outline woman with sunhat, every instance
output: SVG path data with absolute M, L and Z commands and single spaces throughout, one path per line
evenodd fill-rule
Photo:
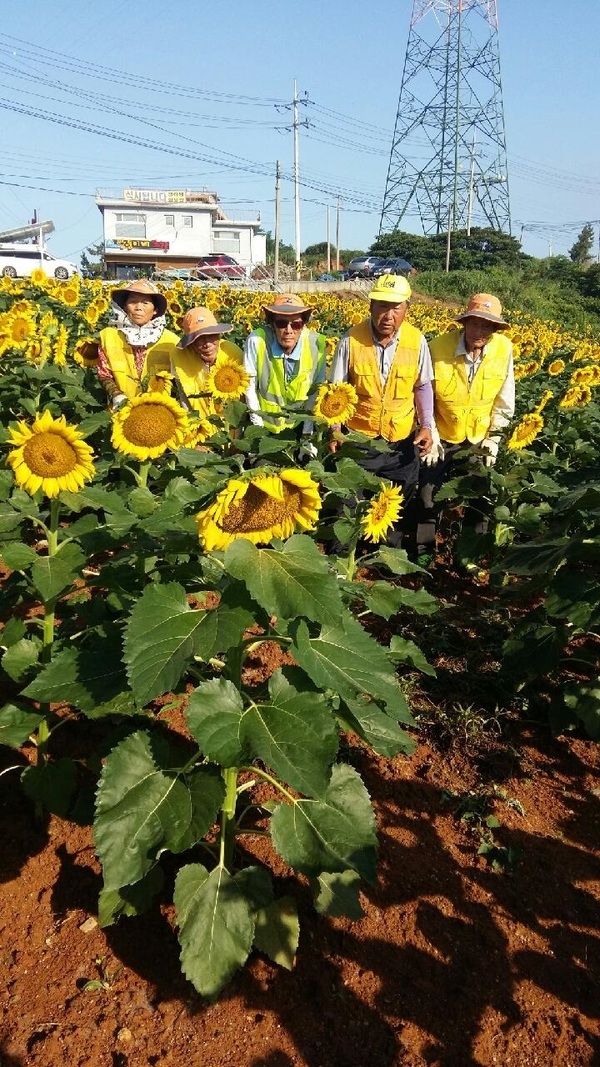
M 241 366 L 243 359 L 242 349 L 223 336 L 233 330 L 232 324 L 218 322 L 213 314 L 207 307 L 199 306 L 191 309 L 183 316 L 182 327 L 184 333 L 171 358 L 171 369 L 174 379 L 174 391 L 180 403 L 188 410 L 196 410 L 204 419 L 219 414 L 212 396 L 207 395 L 207 379 L 214 365 L 230 360 Z
M 165 314 L 167 306 L 166 299 L 153 283 L 145 279 L 131 282 L 112 292 L 111 316 L 108 327 L 101 331 L 98 352 L 98 376 L 106 392 L 113 411 L 142 392 L 142 383 L 158 372 L 169 372 L 171 358 L 178 342 L 178 336 L 166 328 Z
M 297 421 L 281 410 L 291 405 L 306 402 L 307 411 L 312 407 L 312 396 L 317 386 L 325 382 L 326 368 L 326 340 L 324 336 L 309 329 L 308 324 L 314 307 L 306 305 L 300 296 L 290 293 L 277 295 L 270 304 L 263 305 L 265 325 L 254 330 L 246 340 L 244 351 L 244 368 L 250 376 L 250 383 L 246 393 L 251 422 L 277 433 L 293 425 Z M 305 422 L 303 432 L 307 434 L 312 432 L 312 421 Z

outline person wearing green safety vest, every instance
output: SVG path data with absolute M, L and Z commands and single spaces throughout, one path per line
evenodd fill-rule
M 290 293 L 277 295 L 271 304 L 264 304 L 265 325 L 254 330 L 247 338 L 244 349 L 244 367 L 250 377 L 246 398 L 252 425 L 262 426 L 276 433 L 293 426 L 297 420 L 281 409 L 304 402 L 307 414 L 311 411 L 317 386 L 326 380 L 326 340 L 324 336 L 309 329 L 308 324 L 314 307 L 306 305 L 300 296 Z M 302 428 L 302 436 L 310 436 L 313 429 L 312 419 L 305 419 Z M 314 454 L 314 446 L 307 440 L 303 446 L 307 453 Z

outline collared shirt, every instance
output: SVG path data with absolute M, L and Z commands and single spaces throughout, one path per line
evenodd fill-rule
M 509 424 L 514 414 L 515 406 L 515 384 L 512 345 L 506 377 L 502 386 L 495 399 L 492 409 L 489 431 L 498 430 Z M 470 386 L 486 352 L 485 344 L 478 353 L 468 354 L 465 343 L 465 330 L 462 330 L 455 351 L 457 357 L 462 356 L 465 362 L 468 382 Z
M 250 376 L 250 382 L 246 391 L 246 402 L 250 411 L 250 420 L 253 425 L 264 426 L 264 420 L 258 411 L 259 405 L 257 390 L 258 360 L 258 350 L 262 340 L 254 333 L 250 333 L 244 345 L 244 368 Z M 311 332 L 305 327 L 300 333 L 294 349 L 289 353 L 285 353 L 277 340 L 274 330 L 268 332 L 268 350 L 269 358 L 279 358 L 283 360 L 284 375 L 286 383 L 296 377 L 298 373 L 301 353 L 301 346 L 306 332 Z M 325 366 L 316 373 L 315 384 L 322 384 L 325 379 Z M 304 434 L 312 433 L 314 422 L 306 420 L 302 429 Z

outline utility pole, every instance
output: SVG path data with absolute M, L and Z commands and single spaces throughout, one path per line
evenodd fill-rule
M 327 272 L 330 273 L 331 271 L 331 256 L 330 233 L 330 210 L 329 205 L 327 205 L 326 212 L 326 233 L 327 255 Z
M 294 152 L 294 163 L 293 167 L 294 181 L 295 234 L 295 245 L 296 277 L 299 277 L 301 257 L 300 220 L 299 177 L 299 167 L 298 108 L 297 83 L 294 79 L 293 120 Z
M 451 243 L 451 238 L 453 219 L 453 205 L 451 204 L 448 211 L 447 235 L 446 250 L 445 272 L 449 274 L 450 265 Z
M 275 241 L 274 258 L 274 272 L 273 277 L 275 283 L 278 283 L 279 273 L 279 258 L 280 236 L 280 186 L 281 174 L 280 161 L 277 161 L 276 166 L 275 204 L 275 228 L 274 237 Z
M 335 239 L 336 245 L 336 271 L 340 271 L 340 197 L 339 194 L 337 198 L 336 215 L 336 235 Z M 599 258 L 600 256 L 600 230 L 599 232 Z

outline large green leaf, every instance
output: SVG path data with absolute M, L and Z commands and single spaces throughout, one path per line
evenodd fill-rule
M 565 558 L 566 551 L 570 543 L 568 538 L 562 538 L 545 542 L 534 542 L 529 544 L 509 546 L 503 556 L 501 566 L 502 572 L 524 575 L 531 575 L 555 571 Z
M 402 609 L 410 609 L 422 615 L 430 615 L 439 609 L 440 605 L 439 601 L 425 590 L 414 590 L 392 585 L 384 581 L 376 581 L 370 586 L 361 585 L 361 595 L 367 609 L 373 613 L 387 619 Z
M 390 657 L 396 662 L 405 663 L 432 677 L 436 677 L 436 669 L 428 662 L 420 648 L 411 640 L 402 638 L 395 634 L 390 641 L 389 650 Z
M 243 703 L 238 690 L 230 681 L 223 679 L 214 679 L 200 684 L 190 696 L 186 716 L 189 729 L 205 757 L 225 767 L 237 766 L 248 760 L 248 754 L 240 738 L 240 726 L 243 710 Z
M 338 619 L 341 611 L 341 601 L 335 575 L 331 572 L 326 558 L 311 539 L 304 535 L 297 535 L 288 539 L 281 550 L 259 549 L 244 539 L 237 539 L 227 549 L 225 555 L 225 569 L 234 577 L 244 582 L 254 599 L 270 613 L 284 619 L 291 619 L 303 616 L 312 620 L 332 623 Z
M 164 876 L 160 867 L 155 867 L 149 871 L 147 875 L 133 886 L 125 886 L 120 889 L 102 889 L 99 895 L 98 906 L 98 920 L 100 927 L 104 928 L 114 923 L 121 915 L 128 916 L 140 915 L 149 909 L 164 883 Z
M 25 570 L 32 566 L 37 560 L 38 556 L 34 549 L 20 542 L 10 542 L 3 545 L 0 554 L 6 566 L 12 570 L 21 571 Z
M 394 715 L 404 701 L 386 652 L 362 627 L 348 612 L 344 613 L 336 624 L 324 626 L 317 637 L 311 638 L 307 625 L 302 619 L 290 627 L 294 640 L 291 652 L 318 688 L 323 689 L 329 688 L 344 697 L 352 698 L 358 694 L 367 694 L 385 703 Z
M 586 629 L 600 602 L 600 587 L 592 577 L 584 572 L 565 566 L 554 576 L 549 586 L 545 602 L 545 608 L 549 615 L 568 619 L 574 626 Z
M 600 742 L 600 677 L 591 683 L 571 682 L 566 685 L 564 698 L 566 705 L 577 717 L 583 724 L 590 738 L 595 741 Z
M 75 790 L 77 773 L 74 761 L 67 758 L 62 758 L 54 762 L 44 762 L 35 766 L 28 766 L 21 777 L 24 792 L 39 808 L 63 818 L 67 816 Z
M 254 754 L 275 772 L 277 776 L 300 792 L 310 796 L 321 796 L 329 783 L 331 766 L 337 750 L 338 737 L 331 711 L 323 696 L 315 690 L 302 691 L 289 682 L 280 669 L 271 678 L 269 683 L 270 703 L 251 704 L 242 717 L 241 735 L 251 748 Z
M 183 971 L 199 993 L 208 998 L 214 998 L 248 957 L 254 940 L 255 919 L 252 905 L 225 869 L 219 866 L 210 873 L 200 863 L 181 868 L 176 879 L 174 895 L 181 948 L 181 961 Z
M 2 668 L 14 681 L 19 682 L 27 672 L 38 660 L 41 646 L 39 641 L 23 638 L 8 648 L 2 657 Z
M 89 648 L 68 647 L 54 657 L 51 663 L 43 669 L 24 691 L 24 695 L 31 699 L 49 703 L 67 702 L 86 714 L 94 714 L 97 707 L 113 700 L 126 688 L 126 676 L 121 660 L 121 650 L 116 635 L 110 637 L 94 636 Z M 129 714 L 136 710 L 130 694 L 128 694 Z M 125 713 L 122 701 L 120 714 Z
M 317 879 L 311 880 L 311 885 L 315 907 L 320 914 L 332 916 L 344 916 L 357 921 L 366 915 L 359 901 L 360 877 L 354 870 L 340 872 L 330 873 L 322 872 Z
M 369 796 L 359 775 L 352 767 L 337 764 L 333 769 L 330 785 L 322 797 L 315 800 L 302 799 L 291 804 L 281 804 L 275 809 L 271 821 L 271 833 L 274 847 L 286 863 L 305 874 L 315 876 L 323 872 L 340 872 L 353 869 L 369 882 L 374 882 L 376 865 L 376 840 L 375 819 Z
M 318 478 L 327 489 L 345 498 L 350 493 L 363 488 L 380 489 L 380 479 L 363 468 L 351 458 L 346 457 L 339 460 L 333 472 L 324 471 Z
M 291 970 L 294 965 L 299 939 L 300 928 L 296 901 L 288 895 L 275 900 L 257 913 L 254 943 L 255 947 L 279 965 Z
M 44 713 L 37 710 L 32 710 L 29 706 L 7 703 L 0 710 L 0 743 L 18 749 L 36 729 L 44 717 Z
M 352 700 L 347 697 L 344 703 L 347 710 L 342 716 L 345 727 L 355 733 L 369 743 L 376 752 L 391 759 L 400 753 L 410 755 L 417 748 L 414 739 L 401 728 L 392 716 L 385 713 L 375 703 L 362 699 Z M 404 702 L 397 717 L 401 721 L 409 725 L 415 723 Z
M 104 881 L 106 889 L 118 889 L 139 881 L 154 865 L 160 852 L 165 849 L 176 851 L 189 846 L 191 828 L 201 836 L 216 819 L 221 793 L 209 786 L 205 812 L 199 817 L 197 792 L 191 793 L 185 777 L 171 766 L 172 758 L 164 739 L 139 730 L 121 742 L 106 759 L 98 788 L 94 834 L 98 854 L 103 866 Z
M 383 545 L 378 548 L 373 562 L 383 564 L 392 573 L 400 576 L 408 574 L 417 573 L 428 574 L 426 569 L 409 560 L 408 556 L 405 550 Z
M 15 530 L 19 525 L 21 521 L 21 517 L 17 511 L 8 503 L 0 503 L 0 534 L 6 533 Z
M 58 556 L 40 558 L 33 564 L 32 571 L 33 584 L 44 602 L 49 602 L 57 597 L 72 584 L 78 576 L 78 569 L 73 568 L 67 560 Z

